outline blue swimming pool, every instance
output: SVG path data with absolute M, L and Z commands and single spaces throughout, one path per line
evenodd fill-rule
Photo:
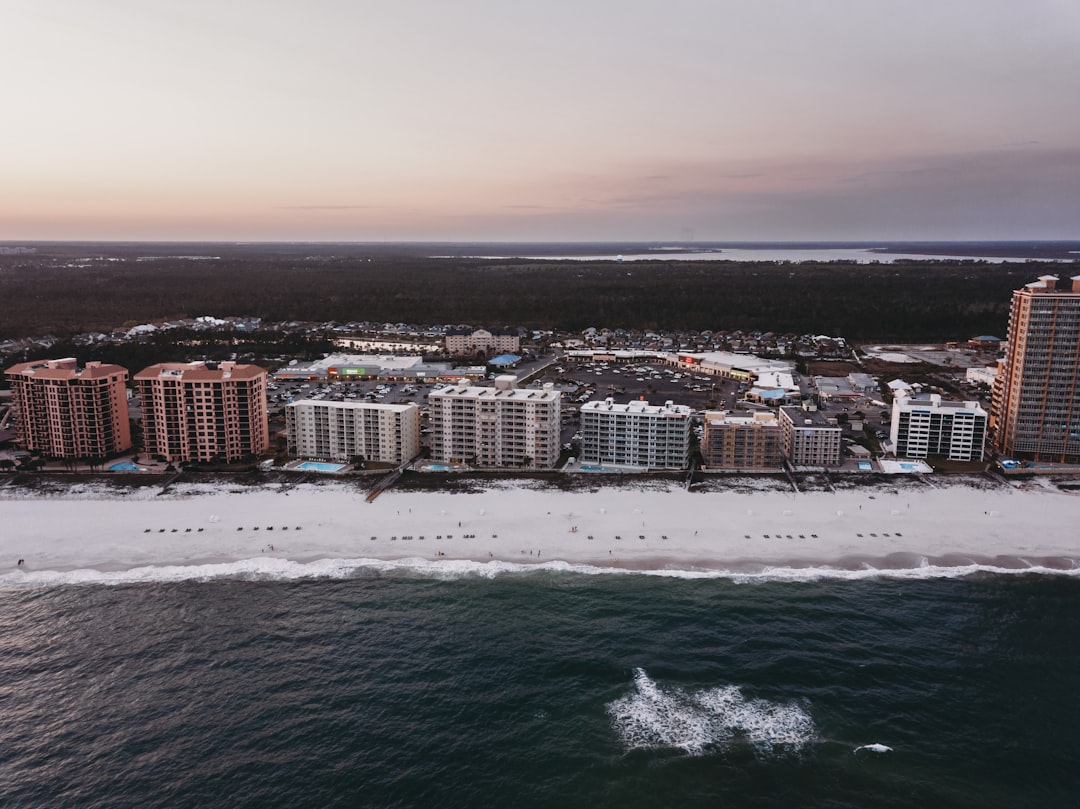
M 135 464 L 129 461 L 121 461 L 113 464 L 107 467 L 107 471 L 125 471 L 138 472 L 147 471 L 146 469 Z
M 340 464 L 310 461 L 304 461 L 290 468 L 301 471 L 311 471 L 315 472 L 332 473 L 340 472 L 347 468 L 348 464 Z

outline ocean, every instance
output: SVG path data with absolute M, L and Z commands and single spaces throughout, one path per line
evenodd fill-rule
M 936 578 L 701 579 L 546 570 L 443 576 L 400 568 L 360 568 L 345 576 L 307 579 L 246 576 L 5 588 L 0 594 L 0 805 L 7 807 L 643 807 L 1073 807 L 1080 794 L 1076 733 L 1080 721 L 1080 578 L 1069 574 L 992 573 Z

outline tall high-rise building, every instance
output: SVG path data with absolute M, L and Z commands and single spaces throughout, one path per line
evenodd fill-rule
M 18 417 L 17 432 L 19 443 L 28 450 L 36 450 L 47 456 L 58 458 L 102 458 L 131 449 L 131 444 L 126 392 L 127 370 L 117 365 L 89 362 L 81 368 L 74 358 L 20 363 L 6 370 L 6 374 L 13 392 L 13 402 Z
M 1027 460 L 1080 464 L 1080 276 L 1075 276 L 1063 283 L 1056 276 L 1045 275 L 1013 293 L 1006 353 L 995 386 L 991 420 L 996 450 L 1002 455 Z
M 269 444 L 266 371 L 258 366 L 225 362 L 219 363 L 193 362 L 156 364 L 137 373 L 134 378 L 143 413 L 143 443 L 147 454 L 161 456 L 170 461 L 232 461 L 248 456 L 257 456 L 267 451 Z

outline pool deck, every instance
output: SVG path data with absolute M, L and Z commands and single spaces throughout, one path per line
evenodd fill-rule
M 928 474 L 933 473 L 933 468 L 921 460 L 901 460 L 877 459 L 877 462 L 883 473 L 888 474 Z
M 317 461 L 311 460 L 297 460 L 286 465 L 285 469 L 292 471 L 314 472 L 328 474 L 338 474 L 346 471 L 350 469 L 350 465 L 346 463 Z

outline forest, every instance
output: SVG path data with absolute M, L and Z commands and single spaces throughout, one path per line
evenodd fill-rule
M 49 334 L 60 336 L 161 320 L 206 315 L 258 316 L 267 321 L 356 321 L 517 326 L 575 331 L 589 327 L 831 334 L 854 341 L 905 342 L 961 340 L 980 334 L 1005 335 L 1012 291 L 1046 272 L 1076 273 L 1076 266 L 1025 261 L 1002 263 L 966 260 L 907 261 L 892 264 L 731 262 L 723 261 L 583 261 L 520 259 L 437 258 L 373 251 L 367 255 L 301 246 L 271 250 L 218 250 L 216 255 L 141 257 L 145 247 L 81 247 L 23 255 L 0 255 L 0 339 Z

